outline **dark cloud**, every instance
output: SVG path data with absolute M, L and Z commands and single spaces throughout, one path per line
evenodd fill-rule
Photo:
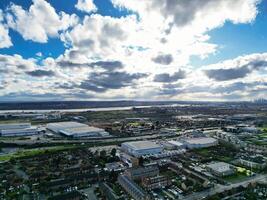
M 154 81 L 157 82 L 174 82 L 180 79 L 184 79 L 186 76 L 186 72 L 182 70 L 180 70 L 171 75 L 167 73 L 158 74 L 154 76 Z
M 259 70 L 263 68 L 266 68 L 267 66 L 267 61 L 265 60 L 254 60 L 245 65 L 244 66 L 248 67 L 252 70 Z
M 206 75 L 210 78 L 217 81 L 226 81 L 245 77 L 249 74 L 254 71 L 265 69 L 267 66 L 267 61 L 263 59 L 259 59 L 255 58 L 255 59 L 250 61 L 246 64 L 239 66 L 238 65 L 235 67 L 224 69 L 223 68 L 219 69 L 215 69 L 205 70 Z
M 235 79 L 239 78 L 243 78 L 247 76 L 251 71 L 251 69 L 247 66 L 243 66 L 241 67 L 236 68 L 220 69 L 214 69 L 206 70 L 205 72 L 208 77 L 214 80 L 219 81 L 226 81 Z
M 100 61 L 92 63 L 89 65 L 94 66 L 98 66 L 104 69 L 112 70 L 119 69 L 123 68 L 123 66 L 122 62 L 118 61 Z
M 76 89 L 78 85 L 77 84 L 67 83 L 61 83 L 57 82 L 56 84 L 55 82 L 55 88 L 65 89 L 68 90 L 72 89 Z
M 170 54 L 166 54 L 164 55 L 159 55 L 153 58 L 152 57 L 152 61 L 154 61 L 156 63 L 164 65 L 168 65 L 172 63 L 173 61 L 173 56 Z
M 34 77 L 40 77 L 51 76 L 55 76 L 55 72 L 54 72 L 51 70 L 43 70 L 37 69 L 39 70 L 29 71 L 25 73 L 27 74 Z
M 56 63 L 61 67 L 66 68 L 72 68 L 83 67 L 87 67 L 90 65 L 85 63 L 77 63 L 70 61 L 61 60 Z
M 76 63 L 69 61 L 64 61 L 62 60 L 57 62 L 60 67 L 76 68 L 83 67 L 90 67 L 94 68 L 95 67 L 99 67 L 106 70 L 112 71 L 114 70 L 123 68 L 123 63 L 120 61 L 100 61 L 89 63 Z
M 80 85 L 79 87 L 83 89 L 89 90 L 97 92 L 103 92 L 109 89 L 119 89 L 133 84 L 133 81 L 147 76 L 147 74 L 139 73 L 131 74 L 124 72 L 103 72 L 101 73 L 91 73 L 87 80 L 83 81 Z

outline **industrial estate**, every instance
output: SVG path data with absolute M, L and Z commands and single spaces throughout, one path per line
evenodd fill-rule
M 267 107 L 265 103 L 191 103 L 181 105 L 134 107 L 127 109 L 119 109 L 95 111 L 22 111 L 3 111 L 0 115 L 0 199 L 57 199 L 61 200 L 70 199 L 114 200 L 133 199 L 137 200 L 168 199 L 194 200 L 201 199 L 209 200 L 218 199 L 267 199 Z

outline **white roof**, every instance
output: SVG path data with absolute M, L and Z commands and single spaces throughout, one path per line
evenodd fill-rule
M 84 127 L 88 125 L 76 122 L 70 121 L 68 122 L 62 122 L 50 123 L 46 125 L 49 127 L 54 127 L 58 129 L 74 128 L 75 127 Z
M 83 134 L 89 133 L 87 134 L 93 133 L 104 132 L 104 130 L 96 127 L 85 126 L 83 127 L 78 127 L 68 128 L 61 130 L 61 132 L 67 135 Z
M 5 124 L 0 124 L 0 129 L 10 129 L 22 127 L 31 126 L 31 123 L 7 123 Z
M 167 142 L 169 143 L 176 146 L 183 146 L 183 143 L 173 140 L 171 140 Z
M 186 139 L 185 142 L 189 144 L 204 144 L 213 143 L 217 141 L 216 139 L 209 137 L 197 137 L 199 138 L 194 138 Z
M 161 148 L 161 146 L 153 142 L 149 141 L 137 141 L 133 142 L 126 142 L 122 144 L 126 145 L 131 148 L 137 150 L 147 149 L 156 148 Z
M 95 127 L 88 126 L 87 124 L 77 123 L 79 122 L 75 122 L 69 121 L 71 122 L 65 122 L 51 123 L 47 124 L 47 128 L 48 128 L 54 131 L 64 134 L 68 136 L 79 135 L 84 135 L 89 134 L 87 135 L 98 133 L 106 133 L 104 129 L 102 129 Z
M 220 172 L 224 172 L 230 170 L 230 164 L 223 162 L 214 162 L 216 163 L 212 163 L 206 166 L 208 167 L 215 171 Z

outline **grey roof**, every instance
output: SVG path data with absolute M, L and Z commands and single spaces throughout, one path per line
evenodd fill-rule
M 136 150 L 139 150 L 153 148 L 160 148 L 162 147 L 154 142 L 148 141 L 136 141 L 134 142 L 125 142 L 124 144 Z

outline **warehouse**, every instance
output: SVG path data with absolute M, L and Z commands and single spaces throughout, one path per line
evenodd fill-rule
M 28 136 L 38 134 L 38 130 L 37 127 L 32 127 L 30 123 L 17 123 L 15 124 L 0 124 L 0 135 L 4 137 L 24 136 Z
M 131 155 L 136 157 L 140 157 L 145 155 L 156 154 L 162 153 L 162 147 L 159 145 L 153 142 L 149 141 L 139 141 L 135 142 L 128 142 L 122 143 L 121 147 L 123 151 L 124 151 Z
M 9 124 L 0 124 L 0 130 L 4 130 L 15 129 L 22 129 L 29 128 L 31 127 L 31 123 L 11 123 Z
M 170 149 L 180 149 L 184 148 L 184 144 L 178 141 L 172 140 L 168 141 L 167 140 L 167 144 L 168 144 Z
M 47 124 L 47 129 L 48 129 L 56 133 L 58 133 L 68 137 L 75 137 L 73 138 L 80 137 L 108 137 L 109 135 L 110 134 L 103 129 L 98 128 L 89 126 L 85 124 L 74 122 L 59 122 L 57 123 L 51 123 Z
M 199 137 L 197 138 L 192 138 L 186 139 L 184 140 L 184 144 L 187 148 L 191 149 L 198 148 L 202 148 L 214 146 L 218 145 L 218 140 L 210 137 Z
M 212 163 L 208 165 L 207 166 L 207 167 L 214 175 L 222 177 L 231 175 L 235 173 L 235 171 L 233 167 L 229 164 L 224 162 L 215 162 L 213 163 Z

